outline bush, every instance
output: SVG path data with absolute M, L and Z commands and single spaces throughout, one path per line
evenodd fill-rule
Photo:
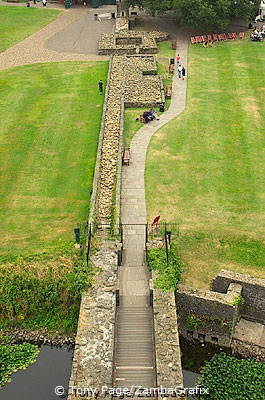
M 75 332 L 77 325 L 82 291 L 91 284 L 91 270 L 84 266 L 81 259 L 75 258 L 70 266 L 60 271 L 60 266 L 55 269 L 50 267 L 41 273 L 39 264 L 37 267 L 32 266 L 24 269 L 22 265 L 20 268 L 10 265 L 1 267 L 0 272 L 0 328 L 10 328 L 14 327 L 31 329 L 42 328 L 46 328 L 51 331 L 58 331 L 63 334 Z
M 176 287 L 180 279 L 181 273 L 181 263 L 177 254 L 176 247 L 172 244 L 169 251 L 168 264 L 166 257 L 166 252 L 164 248 L 154 248 L 148 250 L 148 262 L 149 266 L 152 270 L 157 271 L 157 277 L 155 281 L 155 286 L 160 289 L 164 291 L 175 290 Z
M 215 354 L 203 369 L 203 374 L 200 382 L 205 388 L 209 388 L 209 395 L 206 399 L 213 400 L 264 400 L 265 398 L 264 386 L 265 368 L 265 364 L 246 359 L 242 360 L 237 359 L 224 353 Z

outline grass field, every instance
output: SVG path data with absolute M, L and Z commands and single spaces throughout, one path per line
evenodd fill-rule
M 32 7 L 29 8 L 23 7 L 6 6 L 0 5 L 0 52 L 4 51 L 4 50 L 22 40 L 50 22 L 56 18 L 62 11 L 57 10 L 53 10 L 39 9 Z
M 149 221 L 158 214 L 165 221 L 179 221 L 181 235 L 177 243 L 184 266 L 183 281 L 191 286 L 208 287 L 213 276 L 222 268 L 229 269 L 265 278 L 265 112 L 265 76 L 264 72 L 265 52 L 265 43 L 254 43 L 246 41 L 235 41 L 216 45 L 208 49 L 198 46 L 191 46 L 189 53 L 188 86 L 188 98 L 185 112 L 157 132 L 153 138 L 148 152 L 146 172 L 146 191 Z
M 97 83 L 99 79 L 105 80 L 107 75 L 107 62 L 92 63 L 72 62 L 64 62 L 23 66 L 0 72 L 0 86 L 2 91 L 0 102 L 1 123 L 0 134 L 0 202 L 1 244 L 0 259 L 10 255 L 18 255 L 25 256 L 48 251 L 73 239 L 73 229 L 78 222 L 87 220 L 90 196 L 102 110 L 103 96 L 98 93 Z
M 168 75 L 168 70 L 169 60 L 171 57 L 175 57 L 175 50 L 171 50 L 171 42 L 167 41 L 158 43 L 158 47 L 159 53 L 157 57 L 158 65 L 158 74 L 162 77 L 164 86 L 170 86 L 172 83 L 172 75 Z M 140 121 L 136 121 L 136 117 L 137 118 L 146 110 L 142 108 L 125 108 L 124 123 L 124 143 L 125 147 L 129 147 L 132 139 L 134 135 L 143 125 Z M 165 108 L 166 109 L 168 108 L 170 103 L 170 99 L 166 99 Z M 156 110 L 159 115 L 159 109 L 157 108 Z

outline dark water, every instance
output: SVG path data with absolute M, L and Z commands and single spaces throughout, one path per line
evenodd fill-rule
M 202 375 L 200 374 L 183 369 L 182 371 L 183 375 L 184 387 L 187 388 L 194 388 L 196 387 L 198 378 Z M 197 397 L 193 395 L 190 395 L 186 394 L 186 398 L 189 399 L 197 399 Z
M 200 343 L 199 341 L 189 342 L 182 337 L 180 337 L 180 344 L 182 355 L 181 359 L 182 361 L 182 366 L 184 370 L 186 370 L 197 373 L 201 373 L 202 368 L 205 364 L 206 361 L 210 361 L 214 354 L 222 352 L 226 352 L 229 353 L 229 350 L 227 348 L 221 347 L 208 343 Z
M 183 369 L 182 372 L 183 372 L 184 386 L 184 387 L 191 388 L 195 387 L 197 383 L 197 379 L 202 375 L 197 373 L 196 373 Z
M 12 381 L 0 389 L 0 400 L 58 400 L 58 396 L 54 395 L 54 387 L 59 386 L 68 387 L 70 377 L 72 362 L 72 356 L 73 352 L 63 348 L 52 348 L 49 346 L 42 346 L 37 361 L 25 370 L 21 370 L 15 373 L 11 377 Z
M 182 355 L 181 360 L 182 360 L 184 387 L 187 388 L 195 388 L 198 382 L 198 378 L 201 376 L 200 372 L 206 361 L 208 361 L 212 358 L 214 354 L 223 350 L 223 349 L 217 346 L 211 344 L 203 343 L 198 342 L 200 341 L 189 342 L 184 338 L 180 336 L 180 344 Z M 194 395 L 187 395 L 187 399 L 198 399 L 198 397 Z

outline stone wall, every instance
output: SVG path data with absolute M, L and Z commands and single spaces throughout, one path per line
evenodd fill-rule
M 100 393 L 102 386 L 112 387 L 113 337 L 116 307 L 115 306 L 117 259 L 116 251 L 117 245 L 113 242 L 105 241 L 100 245 L 101 249 L 92 257 L 92 261 L 97 272 L 93 286 L 83 294 L 80 309 L 79 320 L 71 375 L 69 387 L 74 386 L 80 388 L 96 388 Z M 68 400 L 77 400 L 85 398 L 74 394 L 69 395 Z M 98 399 L 107 397 L 99 395 Z
M 225 293 L 227 289 L 231 282 L 239 283 L 242 287 L 242 295 L 244 299 L 244 304 L 241 309 L 241 313 L 244 318 L 265 323 L 265 279 L 260 279 L 237 273 L 230 271 L 222 270 L 214 279 L 212 283 L 212 289 L 217 292 L 221 293 Z
M 112 34 L 103 34 L 99 40 L 98 51 L 99 55 L 106 55 L 135 54 L 139 53 L 144 54 L 146 53 L 151 54 L 157 54 L 157 42 L 167 40 L 168 36 L 167 34 L 162 32 L 156 31 L 149 32 L 141 31 L 136 31 L 124 30 L 125 25 L 123 17 L 121 23 L 119 17 L 116 21 L 116 27 L 118 26 L 118 33 L 116 28 L 116 32 Z M 121 31 L 119 25 L 123 27 Z
M 180 334 L 189 339 L 196 339 L 222 345 L 229 347 L 231 343 L 234 328 L 239 316 L 239 307 L 235 302 L 236 296 L 241 294 L 242 287 L 237 284 L 231 284 L 228 289 L 226 294 L 217 293 L 205 290 L 191 288 L 180 284 L 175 294 L 177 311 Z
M 245 358 L 249 357 L 253 358 L 257 361 L 265 363 L 265 347 L 259 346 L 258 345 L 249 343 L 233 338 L 231 345 L 232 354 L 238 354 Z
M 103 48 L 111 55 L 113 48 L 118 51 L 114 54 L 127 53 L 123 55 L 118 55 L 111 58 L 102 123 L 94 182 L 94 187 L 91 202 L 91 209 L 97 209 L 97 216 L 93 211 L 93 218 L 100 224 L 108 224 L 119 221 L 119 207 L 117 203 L 119 194 L 122 145 L 123 113 L 124 107 L 153 107 L 165 103 L 165 97 L 161 78 L 157 74 L 156 60 L 154 56 L 140 55 L 141 52 L 152 52 L 157 49 L 156 42 L 167 39 L 167 35 L 160 32 L 136 32 L 127 30 L 128 26 L 126 18 L 118 18 L 116 22 L 116 33 L 109 35 L 102 35 L 99 44 L 99 54 Z M 138 51 L 138 56 L 127 55 Z M 119 42 L 124 44 L 117 44 Z
M 128 31 L 129 29 L 129 20 L 127 18 L 123 17 L 120 17 L 116 19 L 115 29 L 115 33 L 119 33 L 123 31 Z
M 97 192 L 99 184 L 101 156 L 103 140 L 104 132 L 104 123 L 106 111 L 106 106 L 107 104 L 106 99 L 108 96 L 109 90 L 109 86 L 110 74 L 112 67 L 112 59 L 110 59 L 108 73 L 107 80 L 105 88 L 105 100 L 104 102 L 102 115 L 101 122 L 100 132 L 98 142 L 97 154 L 94 173 L 93 182 L 93 187 L 92 194 L 90 200 L 89 215 L 88 222 L 92 227 L 94 224 L 94 222 L 96 218 L 96 210 Z
M 111 67 L 106 105 L 104 115 L 104 120 L 100 161 L 97 203 L 97 214 L 99 223 L 109 223 L 115 206 L 114 194 L 113 192 L 118 183 L 117 176 L 120 159 L 121 139 L 121 126 L 123 115 L 123 106 L 131 105 L 148 107 L 158 105 L 164 102 L 164 94 L 161 85 L 161 78 L 153 73 L 156 72 L 156 61 L 154 56 L 124 56 L 112 56 Z M 153 74 L 148 75 L 149 71 Z
M 154 326 L 156 357 L 157 387 L 161 386 L 168 388 L 175 388 L 176 386 L 183 387 L 183 379 L 181 363 L 181 353 L 179 345 L 179 340 L 177 318 L 175 305 L 174 292 L 163 292 L 159 289 L 153 288 L 153 302 L 154 322 Z M 153 282 L 155 277 L 153 272 Z

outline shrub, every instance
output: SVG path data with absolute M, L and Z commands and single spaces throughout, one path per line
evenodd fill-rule
M 233 300 L 233 305 L 243 305 L 244 303 L 244 299 L 240 294 L 236 294 Z
M 205 388 L 209 388 L 209 400 L 265 400 L 264 386 L 265 368 L 265 364 L 257 362 L 247 359 L 239 360 L 224 353 L 214 354 L 214 357 L 207 363 L 203 369 L 203 374 L 200 382 Z
M 202 322 L 200 318 L 193 314 L 189 314 L 186 319 L 187 324 L 190 328 L 195 329 L 199 326 Z
M 60 266 L 55 268 L 49 267 L 40 272 L 40 264 L 36 268 L 32 265 L 28 266 L 23 269 L 23 265 L 19 267 L 10 265 L 2 266 L 0 270 L 0 328 L 10 328 L 14 327 L 34 329 L 39 328 L 46 328 L 51 331 L 58 331 L 63 334 L 75 332 L 77 326 L 80 302 L 83 290 L 91 284 L 91 279 L 92 275 L 91 270 L 84 266 L 83 260 L 77 257 L 72 260 L 72 265 L 60 270 Z
M 155 286 L 160 289 L 164 291 L 175 290 L 176 287 L 180 279 L 181 273 L 181 263 L 177 254 L 175 246 L 171 245 L 169 252 L 168 263 L 167 262 L 165 248 L 154 248 L 148 250 L 148 261 L 149 267 L 153 270 L 157 272 L 157 277 L 155 281 Z

